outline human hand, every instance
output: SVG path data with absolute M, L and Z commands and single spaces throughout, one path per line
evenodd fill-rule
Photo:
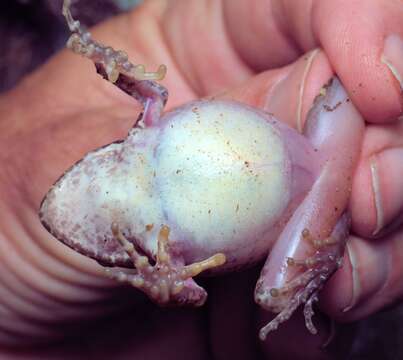
M 354 183 L 352 198 L 353 231 L 364 239 L 353 238 L 348 248 L 354 252 L 361 291 L 357 306 L 342 315 L 341 310 L 350 305 L 352 286 L 350 262 L 334 276 L 323 297 L 326 310 L 336 318 L 354 319 L 369 314 L 403 292 L 392 281 L 401 278 L 399 263 L 399 231 L 388 235 L 382 243 L 367 240 L 381 223 L 380 207 L 375 205 L 370 164 L 376 158 L 382 202 L 384 225 L 396 218 L 402 207 L 399 197 L 399 136 L 402 132 L 402 123 L 383 124 L 401 113 L 400 90 L 389 69 L 381 62 L 382 40 L 386 34 L 397 33 L 403 14 L 399 3 L 370 2 L 356 1 L 343 4 L 329 1 L 314 2 L 299 9 L 294 2 L 256 1 L 253 9 L 247 1 L 202 2 L 198 1 L 150 1 L 131 14 L 119 17 L 99 27 L 93 37 L 128 52 L 132 60 L 152 67 L 163 61 L 168 67 L 168 75 L 164 83 L 171 92 L 168 108 L 202 96 L 233 98 L 264 109 L 300 129 L 313 99 L 335 69 L 359 108 L 369 122 L 380 124 L 368 126 L 363 154 Z M 47 324 L 29 328 L 17 313 L 40 321 L 49 316 L 62 335 L 70 333 L 68 327 L 62 327 L 63 320 L 86 316 L 123 310 L 122 290 L 102 278 L 99 266 L 59 244 L 42 229 L 36 216 L 39 203 L 48 188 L 66 168 L 88 151 L 125 135 L 140 110 L 139 105 L 96 76 L 92 64 L 64 51 L 0 100 L 1 158 L 1 176 L 2 217 L 0 226 L 4 252 L 2 279 L 3 293 L 13 289 L 7 299 L 25 299 L 19 306 L 8 304 L 3 328 L 17 322 L 21 333 L 35 333 L 43 338 L 56 334 Z M 109 341 L 111 350 L 133 355 L 158 357 L 158 351 L 177 360 L 179 348 L 184 358 L 208 358 L 211 350 L 216 357 L 228 358 L 233 352 L 239 358 L 259 354 L 255 340 L 259 323 L 265 315 L 254 308 L 252 296 L 255 274 L 251 272 L 210 281 L 210 306 L 200 311 L 152 310 L 137 292 L 129 290 L 132 316 L 125 313 L 125 324 L 110 326 L 104 332 L 126 333 L 125 343 L 106 338 L 100 326 L 87 332 L 86 344 L 68 343 L 63 350 L 97 353 L 89 344 Z M 324 340 L 300 332 L 295 334 L 289 325 L 278 337 L 287 338 L 286 332 L 292 331 L 294 340 L 304 341 L 308 352 L 317 357 L 316 346 Z M 261 345 L 265 354 L 286 353 L 270 340 Z M 144 308 L 149 310 L 146 319 L 134 310 Z M 375 29 L 364 25 L 374 18 Z M 324 47 L 325 53 L 312 50 L 318 46 Z M 368 260 L 372 265 L 361 270 Z M 393 263 L 386 267 L 393 253 Z M 209 326 L 204 323 L 208 316 L 210 320 Z M 386 173 L 389 184 L 385 187 Z M 354 16 L 359 9 L 360 17 Z

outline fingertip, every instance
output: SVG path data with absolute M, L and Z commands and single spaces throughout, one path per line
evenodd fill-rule
M 328 82 L 329 79 L 332 75 L 332 71 L 328 60 L 323 51 L 316 49 L 307 53 L 301 57 L 294 63 L 293 63 L 286 76 L 276 83 L 272 90 L 268 94 L 264 108 L 267 111 L 272 113 L 277 117 L 302 133 L 306 118 L 314 100 L 319 93 L 324 84 Z
M 403 197 L 403 189 L 401 185 L 401 179 L 403 175 L 403 148 L 401 142 L 403 131 L 403 123 L 387 126 L 368 126 L 362 148 L 361 160 L 357 167 L 352 186 L 352 194 L 350 202 L 350 210 L 352 214 L 352 228 L 355 233 L 366 238 L 378 238 L 387 234 L 402 223 Z
M 367 237 L 371 237 L 377 226 L 380 213 L 376 211 L 374 191 L 373 186 L 377 186 L 372 182 L 373 174 L 371 171 L 371 163 L 368 158 L 364 158 L 359 163 L 356 169 L 352 185 L 352 194 L 349 206 L 352 217 L 352 227 L 353 231 L 361 236 Z
M 373 243 L 357 237 L 350 237 L 344 258 L 343 267 L 336 272 L 323 291 L 320 303 L 322 309 L 333 318 L 342 322 L 349 322 L 363 318 L 383 308 L 399 298 L 403 292 L 403 288 L 399 281 L 402 276 L 403 268 L 402 264 L 403 252 L 403 245 L 399 244 L 398 235 L 387 238 L 381 243 Z
M 372 185 L 374 194 L 377 217 L 377 223 L 373 235 L 377 236 L 390 224 L 399 217 L 403 208 L 403 188 L 401 185 L 401 181 L 403 174 L 403 165 L 401 160 L 403 159 L 403 148 L 390 148 L 372 156 L 370 160 L 371 164 Z
M 403 9 L 398 2 L 390 2 L 386 3 L 373 1 L 364 2 L 360 1 L 343 0 L 338 2 L 328 1 L 317 1 L 313 11 L 313 26 L 315 35 L 325 50 L 333 67 L 347 89 L 349 94 L 367 121 L 374 123 L 386 123 L 396 120 L 402 113 L 403 103 L 402 92 L 399 82 L 382 56 L 388 39 L 388 35 L 401 32 L 401 21 L 403 17 Z M 395 69 L 402 69 L 401 60 L 394 55 L 392 61 Z M 399 60 L 399 66 L 395 62 Z
M 381 59 L 382 63 L 386 65 L 397 82 L 398 91 L 402 92 L 403 90 L 403 41 L 401 37 L 397 34 L 390 34 L 385 38 L 383 51 Z

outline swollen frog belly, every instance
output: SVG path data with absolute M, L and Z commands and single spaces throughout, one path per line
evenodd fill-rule
M 288 205 L 291 191 L 290 171 L 291 169 L 289 155 L 280 133 L 273 124 L 273 120 L 236 103 L 224 102 L 199 102 L 187 106 L 166 116 L 159 144 L 156 150 L 157 168 L 157 186 L 167 223 L 174 230 L 178 240 L 183 240 L 202 250 L 198 257 L 226 250 L 228 262 L 246 262 L 257 256 L 262 257 L 268 252 L 267 232 L 279 219 Z

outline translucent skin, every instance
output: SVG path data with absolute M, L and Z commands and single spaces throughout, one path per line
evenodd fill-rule
M 72 49 L 90 58 L 96 63 L 98 72 L 144 104 L 144 112 L 126 139 L 89 153 L 60 178 L 45 197 L 40 212 L 41 221 L 54 236 L 74 249 L 97 260 L 108 267 L 118 266 L 136 269 L 109 271 L 111 276 L 139 288 L 160 304 L 170 303 L 200 305 L 206 300 L 206 293 L 191 278 L 207 268 L 210 274 L 244 268 L 266 257 L 273 248 L 258 282 L 255 299 L 265 308 L 281 314 L 260 333 L 262 339 L 282 322 L 288 319 L 298 306 L 305 303 L 305 314 L 308 330 L 316 332 L 311 320 L 312 305 L 324 283 L 339 266 L 348 232 L 349 220 L 345 211 L 350 194 L 351 180 L 359 152 L 363 128 L 363 120 L 350 101 L 339 81 L 335 78 L 317 100 L 308 118 L 304 136 L 282 124 L 268 114 L 235 102 L 199 101 L 161 115 L 168 92 L 150 79 L 152 75 L 139 66 L 130 67 L 121 52 L 115 52 L 96 43 L 69 17 L 67 6 L 67 16 L 73 35 L 69 44 Z M 149 258 L 157 262 L 154 267 L 150 265 Z
M 302 303 L 306 304 L 304 312 L 307 328 L 313 333 L 317 332 L 311 320 L 313 314 L 312 305 L 317 299 L 317 294 L 327 280 L 340 265 L 348 232 L 350 220 L 346 209 L 351 190 L 351 182 L 359 154 L 364 128 L 364 121 L 348 97 L 341 83 L 335 78 L 325 90 L 325 94 L 317 98 L 309 114 L 304 132 L 311 143 L 321 155 L 319 159 L 320 172 L 308 194 L 298 207 L 284 228 L 266 262 L 256 288 L 255 297 L 256 301 L 268 310 L 281 311 L 277 318 L 259 333 L 264 339 L 268 332 L 277 328 L 278 324 L 288 319 L 298 306 Z
M 116 222 L 129 240 L 139 245 L 144 252 L 155 258 L 157 253 L 157 237 L 162 225 L 170 227 L 171 245 L 187 264 L 220 253 L 226 254 L 227 262 L 213 271 L 222 272 L 252 264 L 266 256 L 283 224 L 297 205 L 296 198 L 301 198 L 311 186 L 317 170 L 312 158 L 319 157 L 306 139 L 267 114 L 235 102 L 202 101 L 185 105 L 153 121 L 153 125 L 144 129 L 134 128 L 124 142 L 115 143 L 92 152 L 71 168 L 51 189 L 41 207 L 41 218 L 54 235 L 73 248 L 104 263 L 112 265 L 131 266 L 130 258 L 114 238 L 111 229 L 112 222 Z
M 116 223 L 126 238 L 153 259 L 157 258 L 158 238 L 162 225 L 170 229 L 169 244 L 173 261 L 185 264 L 198 262 L 220 253 L 226 256 L 226 263 L 209 271 L 212 273 L 244 268 L 266 257 L 283 225 L 312 184 L 317 169 L 311 159 L 317 154 L 305 138 L 280 123 L 267 114 L 234 102 L 216 102 L 204 101 L 188 104 L 152 121 L 152 125 L 141 128 L 135 127 L 124 141 L 109 145 L 90 153 L 68 171 L 50 190 L 41 206 L 41 220 L 56 237 L 74 249 L 105 264 L 132 267 L 133 262 L 113 234 L 111 224 Z

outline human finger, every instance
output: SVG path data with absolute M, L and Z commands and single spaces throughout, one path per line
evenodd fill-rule
M 403 192 L 401 184 L 403 173 L 403 121 L 399 121 L 389 125 L 372 125 L 367 127 L 364 137 L 360 161 L 357 167 L 352 188 L 352 195 L 350 205 L 354 232 L 365 238 L 375 238 L 393 230 L 402 223 L 403 199 Z
M 169 5 L 162 19 L 162 26 L 167 35 L 167 43 L 178 67 L 196 93 L 203 95 L 221 90 L 238 84 L 254 74 L 266 70 L 284 66 L 291 63 L 304 53 L 317 47 L 322 47 L 328 56 L 333 67 L 343 82 L 349 94 L 361 112 L 368 121 L 382 123 L 396 119 L 402 112 L 401 86 L 403 35 L 402 23 L 403 9 L 401 2 L 376 0 L 367 1 L 357 0 L 329 1 L 255 0 L 252 7 L 246 0 L 228 1 L 223 0 L 214 2 L 186 1 L 178 1 Z M 209 31 L 205 31 L 207 23 Z
M 403 294 L 403 288 L 401 280 L 403 276 L 403 234 L 401 229 L 386 236 L 381 241 L 375 242 L 357 237 L 351 237 L 347 247 L 342 268 L 335 274 L 326 286 L 321 298 L 321 307 L 329 314 L 340 321 L 351 321 L 363 318 L 387 306 L 395 303 L 401 299 Z

